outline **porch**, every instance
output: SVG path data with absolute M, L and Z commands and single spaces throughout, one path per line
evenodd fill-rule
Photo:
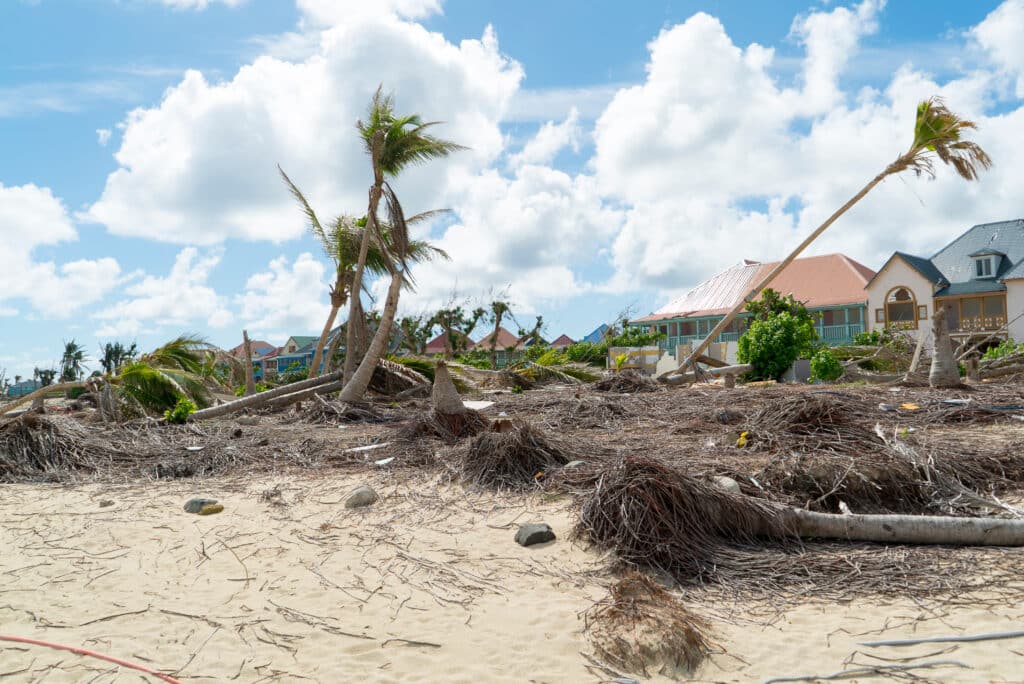
M 936 305 L 942 305 L 946 314 L 946 327 L 952 337 L 960 339 L 982 334 L 988 335 L 1002 329 L 1007 323 L 1005 294 L 1000 293 L 974 297 L 966 296 L 936 298 Z

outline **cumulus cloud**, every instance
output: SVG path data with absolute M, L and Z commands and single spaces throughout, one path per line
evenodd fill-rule
M 994 61 L 1010 79 L 1015 80 L 1015 93 L 1017 98 L 1024 98 L 1024 41 L 1020 40 L 1024 32 L 1024 0 L 1006 0 L 970 32 L 979 45 L 989 53 Z
M 235 7 L 240 5 L 248 0 L 157 0 L 161 3 L 172 8 L 180 10 L 204 10 L 208 7 L 213 4 L 221 3 L 229 7 Z
M 121 300 L 94 313 L 92 317 L 102 323 L 96 334 L 101 337 L 136 335 L 144 331 L 148 333 L 169 329 L 176 333 L 198 325 L 221 329 L 231 322 L 234 316 L 225 308 L 226 300 L 207 283 L 211 272 L 221 261 L 223 254 L 219 251 L 201 252 L 197 248 L 189 247 L 179 252 L 167 276 L 163 277 L 146 275 L 138 281 L 123 288 L 124 296 Z
M 303 222 L 275 171 L 279 162 L 324 214 L 361 211 L 372 176 L 354 126 L 379 83 L 396 93 L 396 108 L 402 112 L 420 112 L 431 119 L 446 122 L 434 131 L 470 147 L 447 161 L 409 170 L 396 184 L 409 208 L 441 207 L 454 177 L 487 167 L 504 151 L 499 122 L 522 76 L 521 68 L 499 52 L 496 35 L 488 28 L 480 39 L 454 44 L 416 24 L 388 15 L 358 16 L 321 33 L 318 53 L 298 63 L 265 56 L 242 68 L 229 82 L 212 83 L 198 71 L 189 71 L 178 85 L 168 90 L 159 106 L 132 111 L 125 122 L 121 145 L 115 156 L 120 167 L 108 177 L 103 194 L 82 217 L 105 225 L 112 233 L 189 244 L 213 244 L 231 238 L 278 241 L 294 238 L 304 232 Z
M 329 313 L 328 298 L 328 287 L 324 265 L 308 253 L 301 253 L 291 264 L 286 257 L 276 258 L 269 263 L 268 270 L 254 274 L 247 281 L 244 292 L 236 298 L 245 326 L 255 336 L 271 339 L 283 339 L 298 331 L 320 331 Z
M 38 261 L 33 257 L 36 247 L 56 245 L 76 240 L 78 235 L 64 205 L 49 189 L 31 184 L 6 187 L 0 183 L 0 244 L 4 245 L 4 264 L 0 271 L 0 308 L 10 311 L 9 303 L 18 300 L 28 301 L 43 317 L 66 318 L 82 307 L 96 302 L 117 284 L 121 268 L 114 259 L 78 260 L 62 264 L 51 261 Z
M 942 83 L 908 65 L 897 69 L 886 87 L 850 93 L 841 89 L 842 72 L 857 49 L 857 39 L 876 30 L 881 3 L 868 0 L 858 5 L 811 13 L 794 21 L 793 34 L 806 48 L 802 84 L 787 88 L 772 67 L 773 51 L 760 45 L 736 46 L 719 20 L 702 13 L 662 32 L 652 43 L 645 82 L 620 91 L 597 122 L 592 167 L 602 191 L 622 199 L 628 207 L 626 219 L 612 246 L 613 287 L 684 288 L 741 258 L 779 259 L 909 145 L 917 101 L 932 95 L 943 95 L 952 109 L 978 122 L 980 129 L 974 138 L 989 150 L 997 165 L 977 183 L 965 183 L 949 169 L 939 169 L 939 178 L 929 182 L 909 174 L 885 181 L 810 248 L 814 254 L 838 250 L 877 268 L 896 248 L 928 255 L 973 224 L 1019 216 L 1022 210 L 1014 189 L 1024 170 L 1021 138 L 1010 133 L 1024 118 L 1024 108 L 991 110 L 999 70 L 1006 71 L 1008 62 L 993 51 L 993 69 L 974 69 Z M 1000 45 L 1001 28 L 1017 20 L 1012 10 L 1019 0 L 1009 0 L 980 24 L 988 29 L 971 34 L 993 46 Z
M 575 152 L 579 152 L 582 134 L 579 119 L 579 112 L 574 106 L 564 121 L 557 124 L 552 121 L 546 122 L 520 152 L 510 156 L 510 165 L 519 166 L 526 164 L 537 164 L 550 165 L 558 153 L 568 146 Z

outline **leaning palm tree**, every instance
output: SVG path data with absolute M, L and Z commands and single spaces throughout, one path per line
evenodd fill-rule
M 349 376 L 349 370 L 354 364 L 354 355 L 346 354 L 345 378 L 346 386 L 341 395 L 342 401 L 360 401 L 366 392 L 378 361 L 382 358 L 388 344 L 402 285 L 409 281 L 408 269 L 411 254 L 407 220 L 397 196 L 387 179 L 395 177 L 408 166 L 442 158 L 464 148 L 458 144 L 429 135 L 426 131 L 438 122 L 423 122 L 418 115 L 396 116 L 393 110 L 393 97 L 384 95 L 379 87 L 372 100 L 367 120 L 357 124 L 365 148 L 371 159 L 374 181 L 370 188 L 366 231 L 363 235 L 352 286 L 352 293 L 360 293 L 371 240 L 375 238 L 388 257 L 387 265 L 391 279 L 380 322 L 367 351 L 357 368 Z M 382 197 L 386 207 L 387 223 L 381 222 L 377 215 Z M 349 325 L 347 337 L 355 335 L 355 326 Z
M 947 108 L 941 98 L 933 97 L 918 103 L 913 140 L 908 150 L 899 156 L 814 231 L 760 281 L 711 331 L 692 351 L 676 372 L 692 365 L 708 346 L 762 290 L 766 287 L 809 245 L 840 217 L 887 177 L 909 170 L 918 175 L 935 176 L 935 158 L 945 164 L 952 166 L 959 176 L 969 181 L 978 179 L 980 170 L 988 169 L 992 163 L 990 157 L 978 144 L 963 137 L 969 130 L 978 128 L 975 123 L 961 118 Z
M 325 227 L 302 192 L 279 166 L 278 170 L 292 195 L 300 205 L 309 223 L 312 232 L 335 267 L 335 280 L 330 289 L 331 308 L 315 350 L 310 369 L 310 378 L 320 374 L 326 344 L 339 312 L 349 302 L 364 235 L 368 235 L 365 221 L 346 215 L 340 215 Z M 364 269 L 375 275 L 382 275 L 387 272 L 386 257 L 372 236 L 367 249 Z M 409 261 L 417 262 L 436 257 L 448 259 L 447 253 L 422 241 L 409 241 L 408 249 Z M 341 337 L 336 335 L 323 367 L 324 372 L 329 368 Z M 429 212 L 408 218 L 407 224 L 427 219 L 438 212 Z M 350 313 L 350 320 L 362 320 L 361 307 L 354 318 Z M 360 347 L 354 343 L 347 346 L 346 352 Z
M 145 410 L 159 412 L 173 407 L 181 396 L 190 399 L 200 407 L 208 406 L 210 395 L 203 381 L 204 373 L 203 362 L 204 354 L 212 347 L 197 336 L 183 335 L 123 366 L 116 377 L 109 377 L 108 380 L 121 399 Z

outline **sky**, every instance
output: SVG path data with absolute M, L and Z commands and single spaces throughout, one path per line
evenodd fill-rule
M 397 110 L 440 122 L 436 133 L 470 148 L 439 162 L 411 169 L 393 183 L 408 213 L 447 207 L 452 212 L 415 230 L 452 258 L 415 267 L 416 290 L 402 297 L 402 313 L 416 315 L 453 301 L 475 305 L 503 295 L 524 327 L 543 314 L 547 335 L 580 337 L 624 310 L 645 315 L 709 276 L 744 259 L 778 260 L 909 145 L 916 102 L 935 94 L 979 126 L 976 136 L 995 163 L 978 183 L 966 183 L 944 168 L 934 180 L 906 175 L 886 180 L 816 242 L 807 254 L 841 252 L 877 270 L 895 249 L 929 256 L 973 224 L 1024 217 L 1024 40 L 1024 0 L 929 3 L 927 13 L 907 2 L 742 1 L 462 0 L 0 0 L 0 366 L 10 377 L 57 364 L 64 341 L 77 340 L 95 356 L 100 343 L 118 340 L 149 349 L 184 332 L 196 333 L 227 349 L 249 336 L 281 345 L 289 335 L 318 334 L 326 317 L 331 267 L 276 172 L 283 167 L 323 217 L 364 213 L 372 174 L 354 127 L 378 85 L 394 95 Z M 383 282 L 370 288 L 382 302 Z

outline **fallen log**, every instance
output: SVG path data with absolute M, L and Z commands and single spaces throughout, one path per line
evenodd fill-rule
M 919 544 L 977 546 L 1024 546 L 1024 520 L 904 515 L 865 515 L 859 514 L 839 515 L 813 512 L 802 509 L 786 508 L 782 513 L 785 523 L 802 538 L 814 538 L 901 544 Z
M 228 402 L 197 411 L 190 416 L 190 420 L 202 420 L 232 414 L 247 408 L 258 408 L 266 405 L 274 398 L 292 394 L 296 392 L 341 380 L 344 372 L 339 370 L 317 377 L 286 385 Z
M 70 389 L 83 388 L 87 387 L 87 381 L 75 381 L 55 384 L 40 388 L 9 403 L 0 408 L 0 415 L 8 413 L 21 406 L 30 402 L 34 402 L 38 399 L 43 399 L 47 394 L 58 392 L 65 392 Z
M 740 364 L 738 365 L 726 366 L 702 370 L 701 374 L 707 376 L 716 377 L 723 377 L 729 375 L 733 376 L 753 371 L 753 366 L 750 364 Z M 658 380 L 666 384 L 673 385 L 692 383 L 697 380 L 696 374 L 692 372 L 659 376 Z

